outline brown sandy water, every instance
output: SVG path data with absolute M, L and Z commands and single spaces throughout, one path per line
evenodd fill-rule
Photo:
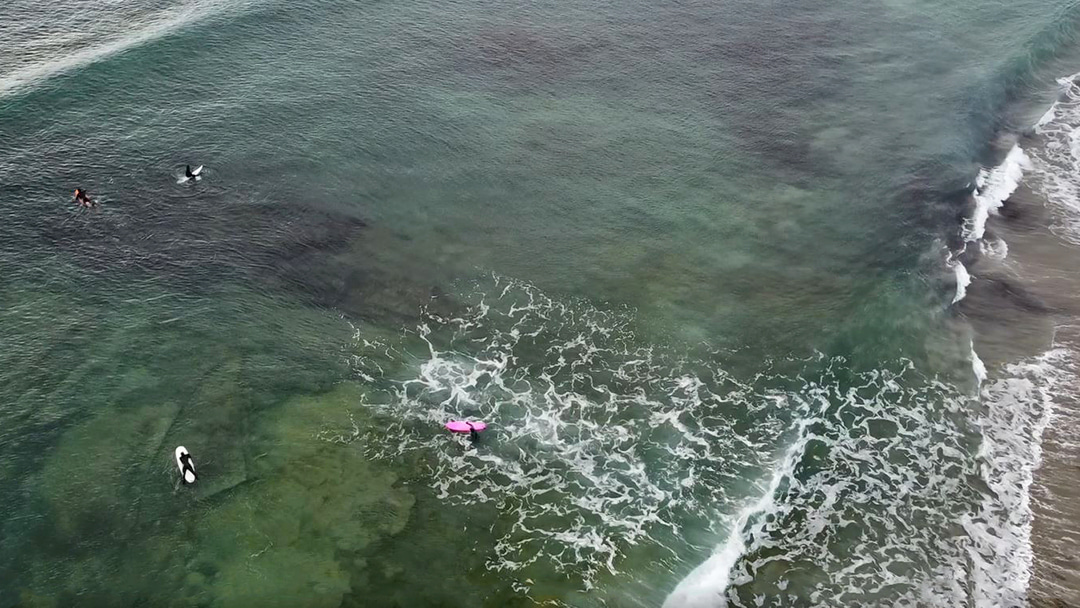
M 1040 466 L 1036 469 L 1030 491 L 1033 519 L 1031 523 L 1032 575 L 1029 587 L 1030 606 L 1080 606 L 1080 404 L 1076 362 L 1080 347 L 1080 249 L 1051 227 L 1058 224 L 1055 211 L 1026 184 L 1022 184 L 987 223 L 986 242 L 1002 239 L 1007 245 L 1008 255 L 1003 259 L 981 254 L 968 266 L 973 279 L 958 309 L 974 331 L 974 348 L 990 372 L 983 399 L 1002 398 L 1002 393 L 992 390 L 996 383 L 1020 380 L 1034 384 L 1024 395 L 1033 409 L 1049 407 L 1049 421 L 1042 434 Z M 1037 135 L 1017 142 L 1026 149 L 1040 145 Z

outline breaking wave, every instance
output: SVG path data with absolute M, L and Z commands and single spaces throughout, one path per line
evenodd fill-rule
M 964 237 L 967 242 L 979 241 L 984 238 L 987 219 L 992 214 L 996 214 L 1005 201 L 1016 191 L 1023 177 L 1025 170 L 1031 167 L 1030 159 L 1019 145 L 1014 145 L 1001 163 L 994 168 L 981 170 L 976 179 L 976 189 L 972 192 L 975 202 L 975 207 L 971 216 L 965 223 Z

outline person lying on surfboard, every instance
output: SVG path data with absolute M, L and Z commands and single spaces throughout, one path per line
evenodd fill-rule
M 76 188 L 74 192 L 74 201 L 79 205 L 86 208 L 93 208 L 97 204 L 92 200 L 91 200 L 84 189 Z
M 468 433 L 472 443 L 477 443 L 480 439 L 479 432 L 486 429 L 486 424 L 481 421 L 472 422 L 466 421 L 452 421 L 445 424 L 445 428 L 453 432 L 460 433 Z

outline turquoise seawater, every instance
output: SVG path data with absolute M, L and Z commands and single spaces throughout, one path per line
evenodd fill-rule
M 976 177 L 1001 174 L 998 135 L 1023 130 L 1054 99 L 1056 78 L 1080 70 L 1080 10 L 1069 0 L 701 2 L 348 2 L 344 0 L 146 0 L 15 2 L 0 6 L 0 435 L 0 606 L 667 606 L 1011 606 L 1024 604 L 1032 563 L 1027 495 L 1043 421 L 1018 398 L 1018 417 L 1004 418 L 988 403 L 970 326 L 958 306 L 956 258 L 970 235 Z M 446 433 L 442 423 L 463 416 L 488 421 L 479 444 Z M 195 486 L 181 486 L 171 454 L 178 444 L 191 450 L 200 476 Z M 69 201 L 74 187 L 86 188 L 100 207 L 83 211 Z M 186 164 L 206 166 L 198 183 L 182 180 Z

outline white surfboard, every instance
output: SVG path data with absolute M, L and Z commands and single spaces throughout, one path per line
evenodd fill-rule
M 191 171 L 192 175 L 190 178 L 185 174 L 181 174 L 178 178 L 177 183 L 180 184 L 188 183 L 193 180 L 196 181 L 201 181 L 201 173 L 204 167 L 205 166 L 201 165 Z
M 183 481 L 188 484 L 193 484 L 196 480 L 195 467 L 194 462 L 185 446 L 178 446 L 175 451 L 175 456 L 176 462 L 181 474 Z

